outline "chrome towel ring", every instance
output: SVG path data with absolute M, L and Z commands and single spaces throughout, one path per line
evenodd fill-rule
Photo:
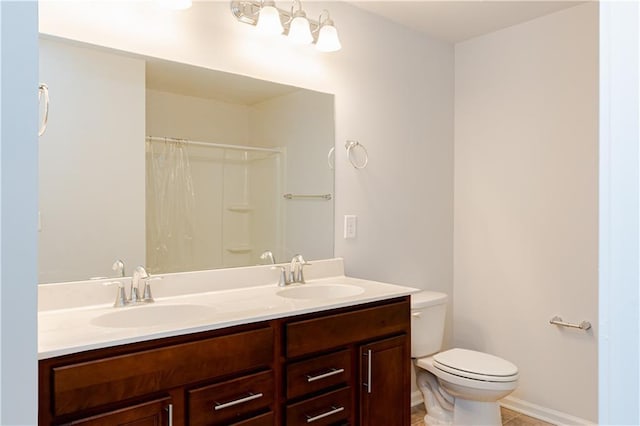
M 327 157 L 327 161 L 329 169 L 334 170 L 335 166 L 335 147 L 332 146 L 328 152 Z
M 39 127 L 38 136 L 42 136 L 45 132 L 47 125 L 48 121 L 49 105 L 49 94 L 48 87 L 45 83 L 41 83 L 38 88 L 38 99 L 39 103 L 42 102 L 42 98 L 44 98 L 44 107 L 43 118 L 41 123 Z
M 350 162 L 354 168 L 359 169 L 363 169 L 367 166 L 368 162 L 368 153 L 366 149 L 362 144 L 357 141 L 351 140 L 347 140 L 345 147 L 347 151 L 347 156 Z M 361 148 L 364 154 L 364 159 L 359 165 L 353 157 L 352 154 L 353 149 L 357 147 Z

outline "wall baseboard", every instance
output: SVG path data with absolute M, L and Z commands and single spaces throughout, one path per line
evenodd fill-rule
M 562 412 L 556 410 L 531 403 L 514 397 L 508 396 L 500 401 L 500 405 L 505 408 L 524 414 L 530 417 L 536 418 L 556 425 L 596 425 L 593 422 Z
M 501 406 L 510 410 L 550 423 L 557 425 L 570 425 L 591 426 L 596 424 L 593 422 L 567 414 L 562 412 L 538 405 L 516 398 L 508 396 L 500 401 Z M 411 395 L 411 407 L 417 406 L 423 403 L 421 391 L 414 391 Z
M 411 407 L 414 407 L 419 405 L 423 403 L 423 398 L 422 393 L 418 390 L 411 392 Z

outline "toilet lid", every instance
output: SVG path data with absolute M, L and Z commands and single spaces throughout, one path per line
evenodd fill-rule
M 518 370 L 516 366 L 510 362 L 498 357 L 484 353 L 470 350 L 456 348 L 433 355 L 434 366 L 442 370 L 455 375 L 481 380 L 492 381 L 512 381 L 517 379 L 518 374 Z

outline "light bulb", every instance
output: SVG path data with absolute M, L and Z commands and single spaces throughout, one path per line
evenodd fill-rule
M 324 52 L 332 52 L 337 51 L 341 49 L 341 44 L 339 40 L 337 30 L 333 25 L 333 21 L 329 21 L 322 26 L 319 31 L 318 38 L 316 46 L 317 50 Z
M 311 32 L 310 25 L 308 20 L 303 12 L 298 12 L 294 18 L 291 22 L 289 30 L 288 36 L 291 41 L 296 44 L 309 44 L 313 42 L 313 37 Z
M 283 27 L 281 22 L 279 13 L 275 6 L 273 2 L 265 2 L 260 11 L 258 19 L 256 26 L 260 32 L 271 35 L 280 34 L 283 32 Z

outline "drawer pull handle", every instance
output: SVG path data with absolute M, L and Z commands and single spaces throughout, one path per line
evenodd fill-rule
M 168 406 L 166 407 L 168 422 L 167 421 L 168 426 L 173 426 L 173 404 L 168 404 Z
M 363 384 L 367 389 L 367 393 L 371 395 L 372 389 L 372 351 L 370 348 L 363 356 L 367 356 L 367 382 L 363 383 Z
M 249 395 L 245 397 L 234 400 L 224 403 L 215 402 L 214 410 L 219 410 L 240 404 L 263 397 L 263 393 L 257 393 L 249 392 Z
M 307 420 L 306 421 L 307 423 L 311 423 L 313 422 L 332 415 L 340 412 L 344 411 L 344 407 L 332 405 L 329 411 L 323 413 L 315 416 L 306 415 Z
M 345 371 L 343 368 L 337 369 L 332 367 L 329 371 L 321 374 L 315 375 L 306 375 L 307 381 L 308 383 L 319 380 L 339 374 L 343 373 Z

